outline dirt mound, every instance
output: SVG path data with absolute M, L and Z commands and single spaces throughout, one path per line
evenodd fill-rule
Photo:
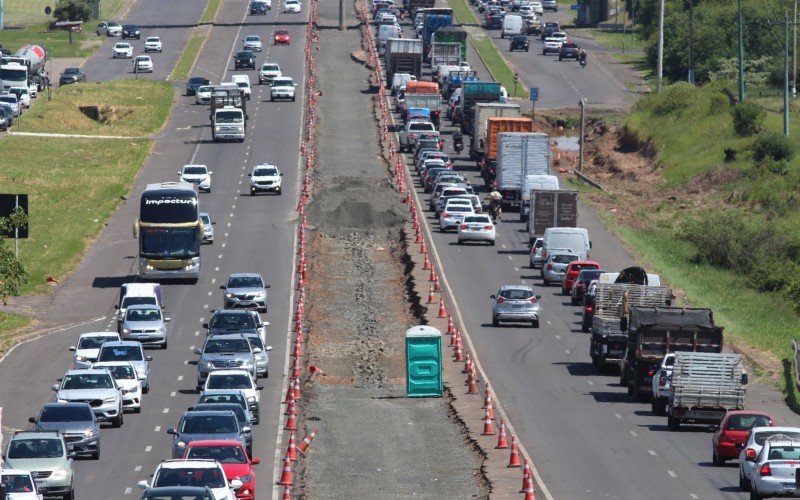
M 344 235 L 356 232 L 372 234 L 382 232 L 401 225 L 406 219 L 406 212 L 395 196 L 387 196 L 387 192 L 380 183 L 372 183 L 356 178 L 337 178 L 328 186 L 315 193 L 312 201 L 308 206 L 309 221 L 321 232 L 331 235 Z

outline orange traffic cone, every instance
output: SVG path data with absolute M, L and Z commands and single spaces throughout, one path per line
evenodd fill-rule
M 508 447 L 507 437 L 505 427 L 505 423 L 503 419 L 501 419 L 499 425 L 499 431 L 498 442 L 495 448 L 498 449 L 507 449 Z
M 448 319 L 447 335 L 452 335 L 455 333 L 455 329 L 454 322 L 451 314 L 450 316 L 449 314 Z
M 318 430 L 314 430 L 310 435 L 306 436 L 297 448 L 299 452 L 305 455 L 308 447 L 313 440 Z
M 527 500 L 535 500 L 535 494 L 532 476 L 528 475 L 530 476 L 526 476 L 526 485 L 524 489 L 525 496 L 524 499 Z
M 484 429 L 482 435 L 494 435 L 495 433 L 493 422 L 489 415 L 488 410 L 486 410 L 484 418 Z
M 440 298 L 439 303 L 438 317 L 441 318 L 446 318 L 447 314 L 443 298 Z M 431 291 L 433 291 L 433 287 L 431 287 Z
M 429 304 L 433 304 L 436 302 L 435 299 L 434 292 L 432 284 L 429 289 L 429 294 L 427 303 Z
M 511 445 L 511 450 L 510 455 L 509 462 L 507 466 L 509 468 L 515 468 L 520 467 L 520 458 L 518 446 L 516 436 L 512 436 Z
M 462 348 L 462 347 L 459 341 L 456 346 L 455 353 L 455 361 L 458 362 L 463 362 L 464 360 Z
M 526 489 L 527 485 L 527 481 L 528 477 L 532 477 L 532 472 L 530 466 L 530 461 L 526 458 L 524 462 L 523 475 L 523 479 L 522 488 L 519 493 L 524 493 Z
M 285 425 L 284 430 L 289 430 L 294 431 L 297 429 L 297 425 L 296 416 L 290 413 L 290 414 Z
M 463 368 L 462 373 L 470 373 L 472 368 L 472 363 L 473 365 L 471 358 L 469 354 L 466 354 L 465 358 L 466 358 L 464 370 Z
M 429 280 L 431 282 L 433 282 L 437 280 L 437 276 L 434 268 L 432 266 L 430 267 Z
M 425 255 L 424 265 L 423 263 L 423 270 L 431 270 L 432 272 L 432 268 L 431 263 L 428 257 L 427 252 Z
M 489 415 L 489 418 L 494 419 L 494 413 L 493 406 L 490 398 L 487 403 L 487 405 L 485 409 L 487 414 Z
M 284 465 L 282 474 L 280 480 L 278 484 L 285 486 L 290 486 L 293 484 L 293 480 L 291 466 L 291 461 L 288 455 L 284 459 Z
M 299 379 L 294 379 L 293 387 L 293 391 L 294 399 L 298 400 L 302 398 L 301 393 L 301 391 Z
M 423 240 L 420 245 L 420 253 L 425 254 L 427 254 L 427 248 L 425 244 L 424 240 Z
M 297 453 L 295 435 L 295 430 L 290 432 L 287 454 L 291 461 L 297 461 Z
M 282 500 L 291 500 L 291 486 L 285 486 L 284 489 L 284 494 L 283 492 Z
M 286 396 L 284 400 L 284 404 L 288 404 L 294 401 L 294 396 L 293 385 L 291 381 L 290 382 L 287 387 L 287 391 Z
M 490 386 L 488 382 L 485 387 L 485 394 L 484 403 L 482 407 L 480 408 L 484 409 L 487 408 L 488 403 L 492 400 L 491 399 Z
M 434 283 L 434 291 L 439 292 L 442 290 L 438 276 L 435 276 Z

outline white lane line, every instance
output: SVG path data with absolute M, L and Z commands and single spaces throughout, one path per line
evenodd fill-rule
M 218 257 L 218 259 L 222 259 L 223 255 L 221 254 L 219 254 Z
M 221 242 L 221 247 L 224 248 L 226 247 L 226 243 L 224 241 L 222 244 Z
M 552 325 L 552 322 L 548 320 L 546 320 L 546 322 L 548 325 Z
M 587 380 L 587 383 L 590 385 L 594 385 L 594 382 L 591 380 Z
M 212 278 L 211 281 L 212 284 L 214 284 L 216 280 L 215 278 Z
M 145 451 L 146 453 L 151 451 L 152 450 L 152 446 L 146 446 Z
M 210 291 L 208 292 L 208 296 L 210 296 L 214 293 L 211 291 Z
M 200 323 L 204 323 L 204 319 L 202 316 L 200 319 Z
M 137 465 L 134 469 L 135 472 L 140 472 L 142 470 L 142 466 L 141 465 Z
M 204 304 L 204 309 L 208 309 L 209 305 L 208 307 L 208 304 Z
M 218 272 L 219 271 L 219 267 L 215 267 L 215 272 Z M 226 235 L 227 237 L 227 232 Z
M 618 413 L 614 413 L 614 416 L 619 419 L 622 419 L 622 415 Z
M 699 497 L 698 495 L 694 493 L 691 493 L 689 494 L 691 498 L 696 500 L 700 498 Z
M 510 256 L 507 256 L 509 260 L 513 260 L 512 256 L 508 255 Z
M 156 426 L 155 425 L 154 432 L 160 432 L 161 430 L 161 426 Z
M 638 435 L 635 431 L 631 430 L 630 432 L 629 430 L 630 434 L 634 437 L 637 437 Z
M 175 397 L 177 393 L 177 392 L 174 391 L 170 393 L 170 397 Z
M 196 331 L 195 334 L 195 336 L 199 336 L 200 332 L 198 331 Z
M 676 478 L 678 477 L 676 473 L 674 471 L 668 470 L 667 472 L 672 478 Z
M 132 489 L 131 487 L 127 487 L 125 490 L 124 494 L 126 495 L 130 495 L 132 493 Z
M 505 244 L 501 244 L 501 248 L 505 249 L 507 248 Z
M 559 335 L 555 335 L 555 338 L 560 340 L 561 338 L 561 336 Z
M 648 450 L 648 453 L 653 456 L 656 456 L 657 454 L 657 452 L 651 449 L 652 450 Z
M 169 413 L 169 408 L 164 408 L 162 413 L 165 414 Z
M 515 272 L 519 272 L 520 270 L 519 268 L 515 266 L 514 268 Z
M 568 354 L 570 354 L 570 350 L 566 349 L 565 348 L 565 353 Z
M 185 378 L 183 377 L 185 376 L 182 375 L 178 376 L 177 380 L 180 381 L 181 381 Z M 195 332 L 198 333 L 200 332 Z

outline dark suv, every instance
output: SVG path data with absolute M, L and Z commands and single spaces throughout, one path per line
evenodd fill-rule
M 550 37 L 554 32 L 562 31 L 560 23 L 556 22 L 547 22 L 542 26 L 541 35 L 541 40 L 545 40 L 545 38 Z
M 240 51 L 235 54 L 235 70 L 246 68 L 255 69 L 256 65 L 255 61 L 256 59 L 254 53 L 251 51 Z
M 580 51 L 580 47 L 575 42 L 567 41 L 562 43 L 559 51 L 558 57 L 560 61 L 566 58 L 578 60 Z
M 140 39 L 140 29 L 138 25 L 129 24 L 131 25 L 124 25 L 122 29 L 121 36 L 122 39 L 133 38 Z
M 517 35 L 511 38 L 510 44 L 509 51 L 519 50 L 523 50 L 527 52 L 529 51 L 529 40 L 527 36 L 523 35 Z
M 251 3 L 250 8 L 250 15 L 266 15 L 269 8 L 268 4 L 265 2 L 256 0 Z

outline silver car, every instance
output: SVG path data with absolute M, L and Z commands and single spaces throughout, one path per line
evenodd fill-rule
M 202 241 L 202 243 L 206 243 L 210 244 L 214 242 L 214 230 L 213 225 L 216 223 L 211 220 L 209 213 L 200 213 L 199 216 L 203 223 L 203 227 L 204 231 Z
M 501 321 L 512 321 L 521 322 L 530 321 L 534 328 L 538 328 L 540 321 L 540 306 L 538 301 L 542 296 L 536 295 L 532 287 L 528 285 L 502 285 L 497 293 L 490 296 L 493 300 L 492 309 L 492 323 L 495 327 L 499 326 Z
M 272 346 L 265 346 L 260 333 L 248 333 L 244 335 L 248 340 L 253 348 L 256 370 L 257 375 L 262 378 L 269 378 L 269 358 L 268 351 L 273 350 Z
M 111 341 L 104 344 L 101 348 L 98 357 L 98 362 L 128 361 L 133 365 L 137 373 L 137 376 L 142 386 L 142 393 L 149 393 L 149 367 L 152 357 L 145 355 L 142 344 L 137 341 Z
M 141 383 L 138 379 L 135 367 L 130 362 L 122 361 L 116 362 L 99 362 L 94 364 L 91 368 L 108 370 L 112 375 L 121 389 L 123 397 L 123 409 L 132 409 L 134 413 L 141 413 L 142 391 Z
M 568 265 L 573 261 L 580 260 L 581 256 L 569 249 L 551 249 L 547 258 L 542 264 L 541 269 L 541 275 L 544 285 L 547 286 L 552 282 L 556 282 L 561 283 L 565 275 Z
M 158 345 L 163 349 L 167 349 L 168 343 L 167 323 L 171 321 L 171 318 L 164 317 L 159 306 L 140 304 L 138 305 L 133 305 L 127 308 L 124 319 L 120 326 L 121 333 L 124 340 L 134 340 L 140 342 L 145 345 Z
M 226 285 L 220 287 L 224 292 L 224 308 L 247 307 L 255 307 L 261 312 L 267 313 L 267 289 L 271 286 L 266 284 L 260 274 L 256 273 L 239 273 L 229 275 Z
M 244 37 L 243 42 L 243 50 L 262 51 L 262 41 L 259 35 L 249 35 Z
M 69 350 L 74 352 L 73 359 L 73 369 L 79 369 L 90 368 L 97 360 L 100 348 L 106 341 L 120 341 L 120 336 L 115 332 L 90 332 L 81 335 L 76 346 L 70 346 Z
M 34 431 L 57 431 L 62 434 L 70 451 L 78 454 L 89 455 L 94 459 L 100 459 L 100 429 L 96 417 L 88 402 L 77 402 L 73 403 L 45 403 L 38 416 L 29 418 L 29 422 L 35 424 Z
M 746 491 L 749 491 L 754 468 L 755 460 L 765 443 L 767 439 L 780 435 L 788 439 L 796 440 L 800 440 L 800 428 L 794 427 L 753 427 L 748 434 L 748 438 L 740 452 L 739 459 L 739 487 Z
M 222 334 L 207 337 L 203 348 L 195 348 L 194 353 L 201 356 L 198 363 L 197 390 L 201 389 L 209 375 L 212 371 L 226 369 L 240 369 L 247 370 L 254 379 L 256 375 L 255 355 L 263 351 L 259 348 L 254 348 L 242 334 Z
M 51 387 L 56 393 L 56 402 L 85 402 L 89 403 L 98 420 L 111 422 L 114 427 L 122 427 L 123 421 L 122 392 L 109 371 L 105 369 L 84 369 L 80 370 L 69 370 L 59 384 L 55 384 Z
M 797 480 L 800 475 L 800 440 L 794 439 L 787 436 L 777 435 L 767 439 L 758 455 L 753 461 L 753 470 L 751 474 L 750 489 L 750 499 L 757 499 L 767 498 L 771 496 L 785 496 L 796 497 L 800 496 L 800 484 Z

